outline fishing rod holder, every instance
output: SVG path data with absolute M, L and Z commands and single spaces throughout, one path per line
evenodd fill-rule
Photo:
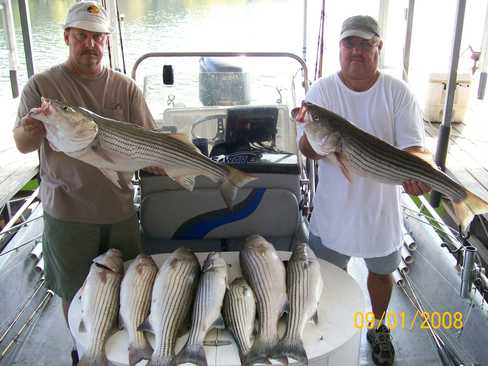
M 477 253 L 477 249 L 473 246 L 469 245 L 462 248 L 463 252 L 463 264 L 462 268 L 461 279 L 460 296 L 463 298 L 468 298 L 470 294 L 474 281 L 474 271 L 475 265 L 474 267 L 475 258 Z

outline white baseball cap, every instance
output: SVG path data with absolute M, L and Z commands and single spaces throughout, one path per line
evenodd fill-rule
M 98 1 L 79 1 L 72 5 L 68 11 L 65 21 L 63 25 L 63 29 L 72 28 L 77 28 L 93 32 L 104 33 L 111 33 L 110 23 L 107 11 L 102 6 Z

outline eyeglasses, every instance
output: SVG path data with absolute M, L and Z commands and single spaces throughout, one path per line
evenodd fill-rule
M 341 41 L 341 45 L 344 47 L 348 49 L 352 49 L 354 48 L 358 49 L 362 51 L 369 51 L 374 47 L 378 45 L 378 43 L 365 40 L 360 40 L 360 41 L 349 38 L 346 38 Z
M 92 40 L 96 43 L 103 43 L 107 38 L 107 34 L 105 33 L 101 33 L 87 32 L 82 30 L 72 29 L 71 29 L 70 33 L 72 33 L 74 38 L 78 41 L 80 42 L 84 42 L 89 38 L 94 39 Z

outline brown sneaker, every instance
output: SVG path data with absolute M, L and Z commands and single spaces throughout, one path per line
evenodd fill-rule
M 368 330 L 367 335 L 367 341 L 371 344 L 372 348 L 372 358 L 375 364 L 381 366 L 389 366 L 393 365 L 395 356 L 394 348 L 392 344 L 391 339 L 390 331 L 386 325 L 382 324 L 379 328 L 375 328 Z

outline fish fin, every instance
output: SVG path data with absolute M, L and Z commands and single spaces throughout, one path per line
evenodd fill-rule
M 186 134 L 182 133 L 176 133 L 172 134 L 168 134 L 167 136 L 171 138 L 173 138 L 179 141 L 184 143 L 193 150 L 201 155 L 203 155 L 199 149 L 192 143 Z
M 317 310 L 312 317 L 312 319 L 314 323 L 315 324 L 317 325 L 319 323 L 318 308 L 317 306 Z
M 153 350 L 151 346 L 150 346 L 147 342 L 145 347 L 141 349 L 136 347 L 132 344 L 129 344 L 128 351 L 129 362 L 129 366 L 133 366 L 135 365 L 142 360 L 150 360 L 152 356 Z
M 110 163 L 114 163 L 114 161 L 104 149 L 100 147 L 99 143 L 93 143 L 90 147 L 93 153 L 101 159 L 105 161 Z
M 234 201 L 237 195 L 238 189 L 241 188 L 248 183 L 257 179 L 257 178 L 249 175 L 234 168 L 228 166 L 224 168 L 227 170 L 228 174 L 223 182 L 220 187 L 220 191 L 223 198 L 228 208 L 232 209 Z
M 117 172 L 113 170 L 107 169 L 98 168 L 100 172 L 116 186 L 121 189 L 123 189 L 122 188 L 119 181 L 119 176 Z
M 212 325 L 211 328 L 224 329 L 225 327 L 225 323 L 221 313 L 219 315 Z
M 84 321 L 82 318 L 79 325 L 79 333 L 85 333 L 87 332 L 86 327 L 84 323 Z
M 175 181 L 185 188 L 185 189 L 192 192 L 195 184 L 195 176 L 181 176 L 175 178 Z
M 413 155 L 419 158 L 428 163 L 435 168 L 438 169 L 438 168 L 434 161 L 432 153 L 431 153 L 427 151 L 417 151 L 403 150 L 405 151 L 412 155 Z
M 198 366 L 207 366 L 207 362 L 204 347 L 198 344 L 187 344 L 177 356 L 177 364 L 186 363 L 184 362 L 192 363 Z
M 152 326 L 148 316 L 144 322 L 140 324 L 137 328 L 138 331 L 146 331 L 150 332 L 154 334 L 155 333 Z
M 158 359 L 157 355 L 147 362 L 146 366 L 177 366 L 176 359 L 172 356 L 165 356 L 159 357 Z
M 299 365 L 308 366 L 308 358 L 302 341 L 298 339 L 287 339 L 285 338 L 274 348 L 271 354 L 271 358 L 275 359 L 280 360 L 284 357 L 285 358 L 290 357 L 297 361 Z
M 266 342 L 264 342 L 259 338 L 255 340 L 255 341 L 251 349 L 244 358 L 244 362 L 242 364 L 246 366 L 250 366 L 256 363 L 260 362 L 262 363 L 268 361 L 268 356 L 272 354 L 273 348 Z
M 470 191 L 466 191 L 466 197 L 463 201 L 457 202 L 453 202 L 453 206 L 458 225 L 461 225 L 462 232 L 467 232 L 469 226 L 475 215 L 487 213 L 488 211 L 488 202 L 487 202 Z
M 108 360 L 105 354 L 101 354 L 97 355 L 94 359 L 89 358 L 88 355 L 83 355 L 79 362 L 78 362 L 77 366 L 108 366 Z
M 121 314 L 119 312 L 118 323 L 118 328 L 119 330 L 126 329 L 126 324 Z
M 352 176 L 349 169 L 347 165 L 347 160 L 344 154 L 336 152 L 335 151 L 334 155 L 342 173 L 349 183 L 352 183 Z

